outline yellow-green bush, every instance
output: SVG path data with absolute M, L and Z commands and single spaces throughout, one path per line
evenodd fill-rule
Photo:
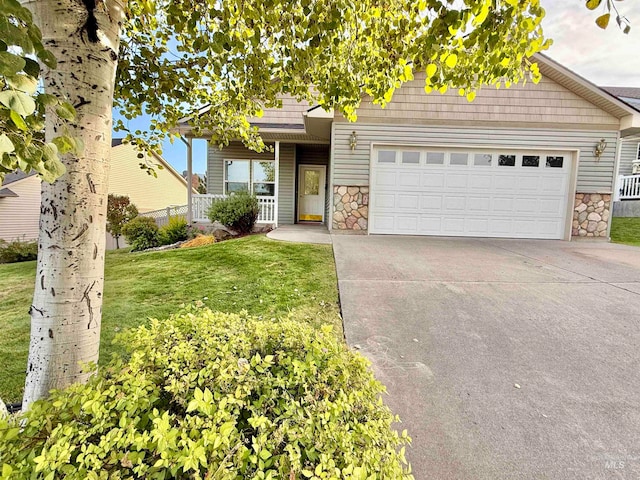
M 390 429 L 394 417 L 379 397 L 385 388 L 374 379 L 364 358 L 348 350 L 328 327 L 320 331 L 291 320 L 277 322 L 263 321 L 248 316 L 216 313 L 207 310 L 190 309 L 165 321 L 155 321 L 120 338 L 131 352 L 127 362 L 116 359 L 85 385 L 74 386 L 63 392 L 54 392 L 48 400 L 34 403 L 25 417 L 0 423 L 0 462 L 3 466 L 1 478 L 88 479 L 109 478 L 155 478 L 278 479 L 412 479 L 404 460 L 404 447 L 409 438 Z

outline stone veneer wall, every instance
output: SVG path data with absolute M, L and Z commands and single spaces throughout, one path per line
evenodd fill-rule
M 369 187 L 359 186 L 334 186 L 333 197 L 333 205 L 334 209 L 333 218 L 333 228 L 339 230 L 367 231 L 368 225 Z
M 587 237 L 606 237 L 610 217 L 611 207 L 611 195 L 605 194 L 590 194 L 578 193 L 576 196 L 573 216 L 572 233 L 573 236 Z

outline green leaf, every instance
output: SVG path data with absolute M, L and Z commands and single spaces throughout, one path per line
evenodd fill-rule
M 59 104 L 58 98 L 53 95 L 43 93 L 38 95 L 38 101 L 44 105 L 49 107 L 54 106 Z
M 599 28 L 600 27 L 602 29 L 606 29 L 608 26 L 610 18 L 610 13 L 606 13 L 598 17 L 595 22 Z
M 30 115 L 35 111 L 36 105 L 34 99 L 23 92 L 6 90 L 1 92 L 0 93 L 0 103 L 12 110 L 16 112 L 23 117 Z
M 40 66 L 37 61 L 25 57 L 24 59 L 26 63 L 25 67 L 23 68 L 24 72 L 31 76 L 35 78 L 38 78 L 40 74 Z
M 23 131 L 27 131 L 28 129 L 27 125 L 22 117 L 16 112 L 12 110 L 10 112 L 10 117 L 13 122 L 16 126 L 18 128 Z
M 48 67 L 52 69 L 55 69 L 57 65 L 57 61 L 55 57 L 50 51 L 43 49 L 37 52 L 37 54 L 38 58 Z
M 66 102 L 62 102 L 56 109 L 58 116 L 66 120 L 72 120 L 75 118 L 76 114 L 75 108 L 70 104 Z
M 56 158 L 50 158 L 45 164 L 45 170 L 40 172 L 43 180 L 49 183 L 51 183 L 61 176 L 66 172 L 66 168 L 59 159 L 56 154 Z
M 23 58 L 17 55 L 4 51 L 0 52 L 0 75 L 7 76 L 11 76 L 16 74 L 25 68 L 26 62 Z
M 65 136 L 61 136 L 53 139 L 52 143 L 53 142 L 61 154 L 64 154 L 75 150 L 76 146 L 75 142 L 71 137 Z
M 15 147 L 13 143 L 6 134 L 2 133 L 4 134 L 0 134 L 0 159 L 4 153 L 8 153 L 7 154 L 11 153 L 15 151 Z
M 587 0 L 586 3 L 586 7 L 591 10 L 593 10 L 597 8 L 601 3 L 602 0 Z
M 452 53 L 453 54 L 448 55 L 445 60 L 445 63 L 448 67 L 452 69 L 456 66 L 458 58 L 457 55 Z
M 12 76 L 8 76 L 6 79 L 8 84 L 13 88 L 32 95 L 36 92 L 38 83 L 36 79 L 30 76 L 22 74 Z

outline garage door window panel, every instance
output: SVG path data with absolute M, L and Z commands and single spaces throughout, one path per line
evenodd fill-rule
M 498 166 L 503 167 L 514 167 L 516 164 L 516 155 L 509 155 L 503 154 L 498 156 Z
M 444 165 L 445 153 L 443 152 L 427 152 L 426 157 L 426 164 L 429 165 Z
M 546 164 L 545 164 L 547 168 L 563 168 L 564 162 L 564 157 L 562 156 L 547 156 L 546 159 Z
M 539 167 L 540 161 L 540 156 L 536 155 L 523 155 L 522 160 L 522 166 L 525 167 Z
M 402 154 L 402 164 L 407 165 L 419 165 L 420 163 L 420 152 L 410 151 L 403 151 Z
M 468 165 L 469 154 L 467 153 L 451 153 L 450 158 L 450 165 L 455 166 L 464 166 Z
M 381 164 L 395 164 L 396 160 L 397 152 L 392 150 L 380 150 L 378 153 L 378 163 Z
M 475 153 L 474 158 L 473 165 L 475 166 L 486 167 L 491 167 L 492 163 L 492 154 L 486 153 Z

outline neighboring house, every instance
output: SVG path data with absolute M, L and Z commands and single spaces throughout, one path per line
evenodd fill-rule
M 628 175 L 640 173 L 640 135 L 635 135 L 623 139 L 620 154 L 619 170 L 618 171 L 620 175 Z M 624 87 L 601 87 L 605 90 L 636 109 L 640 111 L 640 88 Z M 637 164 L 636 171 L 634 172 L 633 166 L 634 162 Z
M 109 193 L 128 196 L 141 213 L 162 209 L 175 205 L 185 205 L 187 201 L 187 182 L 163 159 L 155 154 L 142 160 L 137 157 L 138 151 L 131 144 L 123 144 L 119 138 L 112 141 L 111 161 L 109 179 Z M 0 189 L 0 238 L 8 241 L 18 238 L 24 238 L 30 240 L 37 239 L 40 207 L 40 179 L 34 174 L 26 174 L 20 172 L 7 175 Z M 157 178 L 140 168 L 140 162 L 156 167 Z M 108 235 L 107 248 L 111 248 L 113 243 Z M 158 165 L 164 167 L 159 170 Z
M 6 175 L 3 182 L 0 186 L 0 240 L 26 239 L 31 240 L 37 238 L 39 225 L 40 203 L 40 180 L 33 172 L 29 174 L 20 171 Z
M 265 141 L 273 144 L 275 152 L 256 154 L 236 142 L 221 150 L 214 146 L 208 150 L 208 193 L 220 195 L 247 188 L 261 196 L 261 220 L 281 225 L 309 221 L 325 222 L 331 230 L 387 234 L 566 239 L 573 236 L 608 237 L 611 202 L 621 138 L 640 134 L 640 112 L 544 55 L 535 56 L 544 77 L 539 84 L 514 85 L 510 89 L 482 88 L 472 104 L 455 92 L 424 94 L 424 74 L 397 90 L 391 103 L 383 110 L 365 98 L 358 112 L 358 121 L 350 124 L 342 115 L 284 99 L 283 109 L 266 111 L 264 117 L 251 122 L 258 126 Z M 205 197 L 194 196 L 192 220 L 203 221 L 202 206 L 209 200 Z M 193 134 L 185 121 L 178 130 L 187 137 Z

